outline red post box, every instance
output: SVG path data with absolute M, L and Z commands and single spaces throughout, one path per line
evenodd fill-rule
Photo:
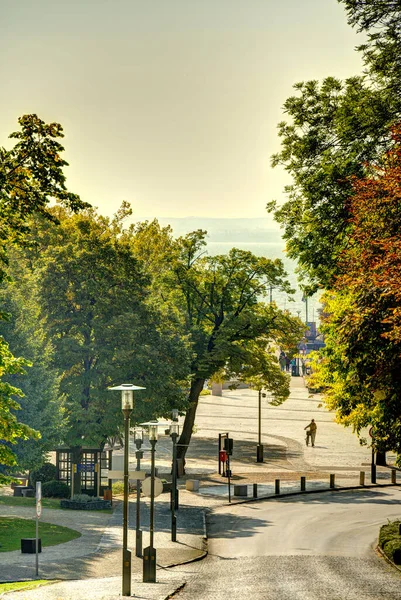
M 227 456 L 227 452 L 224 450 L 220 450 L 219 455 L 220 462 L 224 463 L 226 462 L 228 457 Z

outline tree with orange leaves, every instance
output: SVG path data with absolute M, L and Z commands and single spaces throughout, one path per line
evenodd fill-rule
M 360 434 L 367 425 L 374 425 L 374 445 L 378 451 L 393 450 L 401 454 L 401 124 L 393 129 L 393 146 L 386 154 L 380 167 L 368 167 L 369 175 L 353 181 L 354 193 L 350 200 L 350 232 L 347 245 L 338 262 L 340 274 L 337 278 L 333 291 L 327 292 L 325 297 L 327 317 L 324 326 L 326 337 L 326 347 L 319 369 L 318 378 L 325 387 L 329 406 L 337 411 L 338 420 L 346 425 L 352 425 Z

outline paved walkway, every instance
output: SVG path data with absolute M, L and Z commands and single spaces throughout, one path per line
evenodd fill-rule
M 262 441 L 265 447 L 265 463 L 256 464 L 257 420 L 257 393 L 251 390 L 223 391 L 223 397 L 201 396 L 196 422 L 197 428 L 187 455 L 187 477 L 201 478 L 201 494 L 184 491 L 185 481 L 180 482 L 180 508 L 178 512 L 178 544 L 170 541 L 169 495 L 163 494 L 156 499 L 156 523 L 155 546 L 157 550 L 157 584 L 141 584 L 142 560 L 132 555 L 133 591 L 138 598 L 165 599 L 185 582 L 185 572 L 165 569 L 170 565 L 181 563 L 201 557 L 204 552 L 203 508 L 221 505 L 227 501 L 227 481 L 217 473 L 218 433 L 229 432 L 234 441 L 234 453 L 232 459 L 233 483 L 260 483 L 259 493 L 269 494 L 273 492 L 273 480 L 279 477 L 282 481 L 282 489 L 299 489 L 299 475 L 306 474 L 309 488 L 328 487 L 329 473 L 336 473 L 337 483 L 343 485 L 357 485 L 361 469 L 369 473 L 371 454 L 369 448 L 361 446 L 353 433 L 334 422 L 334 416 L 322 406 L 319 395 L 310 396 L 301 378 L 291 378 L 291 396 L 281 407 L 273 407 L 263 400 L 262 419 Z M 64 544 L 44 549 L 40 557 L 40 577 L 53 579 L 78 580 L 46 586 L 37 590 L 15 593 L 11 596 L 17 600 L 76 600 L 121 598 L 121 581 L 122 507 L 120 502 L 113 514 L 44 509 L 41 520 L 71 527 L 80 531 L 83 537 Z M 15 552 L 0 554 L 0 580 L 34 579 L 35 556 Z M 157 465 L 161 474 L 169 473 L 171 465 L 171 439 L 163 436 L 156 445 Z M 316 420 L 318 427 L 315 448 L 306 447 L 304 428 L 312 417 Z M 0 506 L 0 515 L 33 516 L 33 509 Z M 148 500 L 141 501 L 145 548 L 148 543 L 147 525 L 149 521 Z M 130 501 L 130 523 L 135 524 L 135 500 Z M 388 468 L 378 472 L 378 481 L 390 478 Z M 135 530 L 130 530 L 128 547 L 135 548 Z M 142 468 L 149 468 L 149 449 L 145 443 L 145 457 Z M 131 447 L 133 469 L 135 447 Z

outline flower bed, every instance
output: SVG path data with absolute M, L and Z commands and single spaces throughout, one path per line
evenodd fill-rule
M 73 510 L 102 510 L 111 508 L 111 502 L 103 499 L 91 497 L 84 495 L 79 495 L 69 500 L 65 499 L 60 501 L 60 507 Z

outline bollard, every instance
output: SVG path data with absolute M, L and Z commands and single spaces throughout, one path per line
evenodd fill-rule
M 391 471 L 391 480 L 392 484 L 396 484 L 396 471 L 397 470 L 393 469 Z
M 253 498 L 257 498 L 258 496 L 258 487 L 257 483 L 254 483 L 253 486 Z
M 335 474 L 330 474 L 330 488 L 335 488 Z
M 305 491 L 306 489 L 306 478 L 305 476 L 301 476 L 300 480 L 301 490 L 301 491 Z
M 276 479 L 275 482 L 275 494 L 278 495 L 280 494 L 280 479 Z
M 361 471 L 360 474 L 359 482 L 361 486 L 364 486 L 365 484 L 365 472 L 363 471 Z

